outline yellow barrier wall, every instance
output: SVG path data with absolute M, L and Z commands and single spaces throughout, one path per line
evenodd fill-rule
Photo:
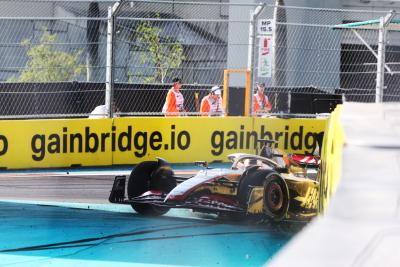
M 114 124 L 117 129 L 117 133 L 127 132 L 131 126 L 132 132 L 132 151 L 126 151 L 116 150 L 114 153 L 114 164 L 138 163 L 143 160 L 154 160 L 156 156 L 162 157 L 173 163 L 188 162 L 192 162 L 198 160 L 205 160 L 209 161 L 226 159 L 226 155 L 238 150 L 251 152 L 240 144 L 240 131 L 245 132 L 253 131 L 253 122 L 251 118 L 208 118 L 189 118 L 121 118 L 115 119 Z
M 316 145 L 316 139 L 315 134 L 324 132 L 326 125 L 327 118 L 315 119 L 284 119 L 262 118 L 254 118 L 254 131 L 261 133 L 261 139 L 265 139 L 267 137 L 277 142 L 277 147 L 289 153 L 305 153 L 303 152 L 311 153 Z
M 123 164 L 135 164 L 144 160 L 154 160 L 156 156 L 162 157 L 173 163 L 188 163 L 197 160 L 205 160 L 210 161 L 221 160 L 225 161 L 228 154 L 238 152 L 254 153 L 254 140 L 259 139 L 272 138 L 276 140 L 279 148 L 292 152 L 300 152 L 311 151 L 315 142 L 314 135 L 324 131 L 326 123 L 325 119 L 288 119 L 266 118 L 236 117 L 194 117 L 172 118 L 141 117 L 137 118 L 53 120 L 34 120 L 0 121 L 0 166 L 11 169 L 26 168 L 68 167 L 72 165 L 91 166 L 101 166 Z
M 320 184 L 320 212 L 323 213 L 326 209 L 332 195 L 335 191 L 341 177 L 342 155 L 344 140 L 344 134 L 342 125 L 340 119 L 342 107 L 339 104 L 329 118 L 327 122 L 323 143 L 323 147 L 321 153 L 321 163 L 319 176 Z
M 112 165 L 112 159 L 111 148 L 106 139 L 103 143 L 98 134 L 101 133 L 109 132 L 112 126 L 112 120 L 107 119 L 87 120 L 32 120 L 0 121 L 0 136 L 4 136 L 4 140 L 0 142 L 0 150 L 4 152 L 0 157 L 0 167 L 13 168 L 27 168 L 60 167 L 69 166 L 79 164 L 87 166 L 106 165 Z M 4 145 L 6 140 L 7 145 L 6 152 Z

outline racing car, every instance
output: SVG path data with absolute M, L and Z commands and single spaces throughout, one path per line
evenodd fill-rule
M 319 182 L 317 177 L 318 165 L 318 157 L 301 155 L 289 155 L 272 148 L 273 141 L 263 140 L 260 153 L 253 154 L 239 153 L 230 154 L 228 158 L 232 163 L 231 168 L 210 168 L 204 160 L 195 163 L 204 168 L 191 177 L 177 176 L 167 161 L 157 157 L 157 161 L 145 161 L 138 164 L 132 171 L 128 179 L 124 176 L 116 176 L 109 198 L 110 203 L 129 204 L 138 214 L 153 216 L 163 215 L 171 208 L 187 208 L 197 212 L 213 213 L 219 215 L 234 215 L 231 217 L 247 217 L 265 220 L 282 221 L 308 221 L 318 214 Z

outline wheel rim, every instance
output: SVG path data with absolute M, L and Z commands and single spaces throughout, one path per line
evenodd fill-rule
M 267 197 L 267 203 L 268 207 L 272 212 L 276 212 L 280 210 L 283 206 L 283 198 L 284 198 L 282 189 L 280 185 L 276 182 L 271 182 L 268 186 L 267 191 L 266 189 Z

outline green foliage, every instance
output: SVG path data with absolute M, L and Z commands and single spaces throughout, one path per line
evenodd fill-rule
M 142 53 L 140 60 L 142 64 L 148 63 L 152 63 L 155 67 L 155 69 L 153 77 L 147 77 L 144 82 L 159 82 L 163 83 L 170 72 L 172 70 L 179 67 L 182 63 L 185 58 L 183 54 L 183 47 L 181 43 L 172 41 L 171 38 L 167 38 L 161 41 L 160 34 L 161 29 L 153 25 L 149 21 L 145 21 L 140 23 L 137 29 L 138 35 L 138 41 L 142 43 L 147 49 L 147 53 Z
M 77 76 L 85 72 L 84 65 L 79 64 L 79 58 L 82 52 L 81 50 L 73 53 L 69 53 L 55 50 L 55 43 L 57 38 L 56 34 L 50 34 L 43 28 L 43 34 L 38 45 L 33 45 L 29 39 L 24 40 L 21 44 L 28 49 L 27 51 L 28 61 L 25 68 L 16 80 L 20 82 L 40 82 L 63 81 L 68 81 L 72 80 Z

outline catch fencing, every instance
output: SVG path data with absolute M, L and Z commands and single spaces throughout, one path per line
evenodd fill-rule
M 384 25 L 384 29 L 375 23 L 368 27 L 348 26 L 348 23 L 379 19 L 388 15 L 389 11 L 348 10 L 277 6 L 261 4 L 214 2 L 167 1 L 98 1 L 21 0 L 0 2 L 0 118 L 65 117 L 86 117 L 98 105 L 106 104 L 107 109 L 119 116 L 164 116 L 161 110 L 173 78 L 180 77 L 183 83 L 182 93 L 185 99 L 186 116 L 198 116 L 201 101 L 213 85 L 224 86 L 224 70 L 251 70 L 251 90 L 258 81 L 266 84 L 266 93 L 273 106 L 269 114 L 308 115 L 327 112 L 343 101 L 372 102 L 396 102 L 400 101 L 399 83 L 400 39 L 394 23 Z M 244 75 L 230 76 L 228 88 L 237 99 L 229 98 L 231 111 L 235 108 L 235 103 L 243 103 L 246 84 Z M 389 20 L 395 22 L 397 17 L 395 13 Z M 113 101 L 119 109 L 111 110 Z

